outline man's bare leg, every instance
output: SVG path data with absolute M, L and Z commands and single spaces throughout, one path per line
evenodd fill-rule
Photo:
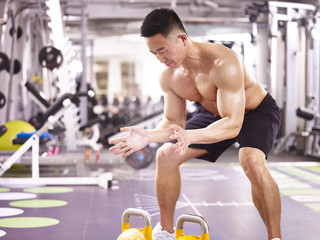
M 206 153 L 206 150 L 197 149 L 193 149 L 189 148 L 181 158 L 176 152 L 171 143 L 165 143 L 157 152 L 157 156 L 156 183 L 156 192 L 158 200 L 160 211 L 160 223 L 163 229 L 170 233 L 174 233 L 174 216 L 176 204 L 178 200 L 180 194 L 181 188 L 181 179 L 179 166 L 183 163 L 188 160 L 202 155 Z
M 279 190 L 278 186 L 272 177 L 267 167 L 264 153 L 258 149 L 245 147 L 240 149 L 239 153 L 239 157 L 240 163 L 251 183 L 252 198 L 255 205 L 259 212 L 266 227 L 268 234 L 268 239 L 277 238 L 281 238 L 281 202 Z

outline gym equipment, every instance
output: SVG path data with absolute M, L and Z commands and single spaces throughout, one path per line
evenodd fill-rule
M 312 121 L 314 121 L 313 126 L 307 127 L 302 131 L 293 131 L 284 138 L 276 147 L 274 151 L 275 154 L 279 154 L 285 150 L 289 151 L 289 152 L 293 151 L 302 152 L 303 155 L 316 157 L 320 157 L 320 114 L 315 112 L 310 109 L 302 107 L 299 107 L 296 111 L 296 115 L 306 121 L 306 125 Z
M 32 94 L 40 103 L 44 105 L 44 107 L 49 108 L 50 104 L 47 100 L 42 97 L 38 91 L 34 86 L 34 85 L 27 81 L 25 84 L 26 87 L 28 91 L 32 93 Z
M 76 138 L 75 142 L 77 147 L 88 147 L 92 148 L 91 150 L 87 149 L 85 156 L 86 163 L 90 161 L 90 156 L 92 152 L 92 149 L 96 152 L 96 159 L 98 163 L 100 160 L 100 151 L 104 145 L 98 143 L 100 136 L 100 130 L 98 124 L 102 122 L 106 121 L 106 116 L 102 114 L 87 123 L 79 127 L 79 131 Z M 42 108 L 46 109 L 50 107 L 50 103 L 40 95 L 40 94 L 33 84 L 27 81 L 25 85 L 27 89 L 33 98 L 39 103 Z M 38 113 L 37 115 L 31 118 L 29 122 L 33 125 L 38 129 L 44 124 L 47 118 L 51 113 L 47 114 L 48 113 Z M 77 92 L 75 95 L 78 97 L 86 97 L 90 98 L 92 97 L 89 92 Z M 63 124 L 59 124 L 61 125 L 60 130 L 62 129 L 65 130 Z M 55 128 L 54 130 L 56 133 L 59 129 Z M 78 129 L 77 125 L 74 126 Z
M 0 137 L 7 131 L 7 127 L 3 125 L 1 125 L 0 128 Z
M 35 103 L 42 109 L 45 111 L 50 107 L 50 103 L 44 98 L 43 98 L 39 92 L 34 86 L 33 84 L 28 81 L 25 84 L 25 86 L 30 94 L 30 96 Z M 32 116 L 31 119 L 27 120 L 37 129 L 39 129 L 46 120 L 44 117 L 42 112 L 38 112 L 36 116 Z
M 20 64 L 19 60 L 15 59 L 13 63 L 14 63 L 13 74 L 16 74 L 20 72 L 21 68 L 21 64 Z M 10 62 L 9 62 L 7 67 L 6 69 L 9 74 L 10 72 Z
M 5 53 L 0 52 L 0 71 L 8 68 L 9 64 L 9 59 Z
M 183 214 L 177 219 L 176 228 L 176 239 L 179 240 L 209 240 L 209 229 L 208 225 L 206 221 L 203 217 L 195 215 L 187 214 Z M 200 236 L 192 235 L 184 235 L 183 224 L 186 222 L 196 223 L 200 224 L 201 228 L 201 238 Z
M 22 132 L 33 132 L 36 130 L 32 125 L 27 122 L 19 120 L 15 121 L 9 121 L 4 124 L 7 130 L 0 138 L 0 150 L 15 150 L 19 149 L 21 145 L 15 144 L 13 144 L 13 140 L 17 138 L 17 134 L 21 133 Z
M 13 144 L 22 144 L 26 142 L 32 135 L 37 133 L 37 131 L 33 131 L 35 132 L 21 132 L 16 135 L 16 139 L 12 140 Z M 47 132 L 44 132 L 40 137 L 39 135 L 39 139 L 42 140 L 50 139 L 54 138 Z
M 32 150 L 32 178 L 0 178 L 0 184 L 16 184 L 20 185 L 27 184 L 64 185 L 98 185 L 104 188 L 110 188 L 112 184 L 112 173 L 104 173 L 97 177 L 40 177 L 39 164 L 39 142 L 40 136 L 49 129 L 49 127 L 55 124 L 64 114 L 67 109 L 74 104 L 79 104 L 79 96 L 75 94 L 66 93 L 59 98 L 55 103 L 51 105 L 45 114 L 44 114 L 46 121 L 39 130 L 35 133 L 16 151 L 8 158 L 0 162 L 0 176 L 2 176 L 14 163 L 19 162 L 22 156 L 31 148 Z M 3 135 L 7 134 L 8 130 L 7 132 Z M 10 129 L 9 127 L 6 128 Z
M 159 146 L 159 144 L 155 143 L 151 143 L 142 149 L 133 153 L 127 157 L 125 159 L 128 164 L 135 169 L 139 169 L 148 167 L 153 161 L 155 159 L 155 155 L 156 151 Z M 159 122 L 162 118 L 163 114 L 161 113 L 153 116 L 139 123 L 133 125 L 144 127 L 142 128 L 149 129 L 154 128 Z M 117 133 L 109 137 L 107 141 L 108 143 L 111 139 L 116 138 L 121 136 L 123 135 L 122 131 Z
M 144 148 L 140 150 L 133 153 L 127 157 L 125 158 L 128 164 L 135 169 L 140 169 L 148 167 L 153 161 L 155 156 L 155 152 L 156 152 L 155 148 L 151 146 L 151 143 Z
M 296 109 L 300 106 L 304 106 L 308 107 L 308 102 L 309 94 L 315 94 L 315 99 L 319 99 L 319 68 L 315 67 L 319 65 L 319 48 L 313 48 L 319 45 L 319 40 L 313 39 L 310 30 L 317 26 L 317 22 L 307 18 L 317 12 L 316 6 L 309 4 L 303 4 L 273 1 L 268 1 L 268 30 L 269 28 L 268 40 L 269 48 L 267 61 L 269 74 L 267 74 L 268 78 L 266 87 L 272 96 L 274 97 L 282 111 L 282 122 L 278 137 L 287 136 L 297 129 L 299 122 L 296 121 Z M 300 12 L 296 15 L 292 16 L 292 11 Z M 306 21 L 301 26 L 300 21 Z M 317 110 L 319 112 L 319 105 Z M 298 63 L 303 62 L 303 64 Z
M 152 232 L 151 217 L 147 211 L 139 209 L 133 208 L 128 208 L 123 212 L 122 219 L 122 232 L 118 238 L 116 239 L 119 240 L 152 240 Z M 130 228 L 129 219 L 130 216 L 135 216 L 142 217 L 144 220 L 145 225 L 144 228 Z
M 6 100 L 5 96 L 1 91 L 0 94 L 0 109 L 5 106 L 6 102 Z
M 39 61 L 41 66 L 49 69 L 52 70 L 56 68 L 59 68 L 63 61 L 63 57 L 61 51 L 56 48 L 52 46 L 45 46 L 47 47 L 43 47 L 39 53 Z
M 19 25 L 16 31 L 17 37 L 18 40 L 22 35 L 23 33 L 23 30 L 22 29 Z M 14 33 L 14 30 L 12 26 L 9 31 L 10 36 L 12 37 Z

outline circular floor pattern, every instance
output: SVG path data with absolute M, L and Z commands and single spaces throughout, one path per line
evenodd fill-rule
M 5 192 L 9 192 L 11 190 L 8 188 L 4 188 L 0 187 L 0 193 Z
M 0 237 L 2 237 L 6 235 L 6 232 L 2 230 L 0 230 Z
M 53 218 L 35 217 L 15 217 L 11 218 L 6 218 L 0 219 L 0 227 L 11 228 L 35 228 L 52 226 L 58 224 L 59 224 L 59 220 Z
M 20 209 L 14 208 L 0 208 L 0 217 L 6 217 L 18 215 L 23 213 L 24 211 Z
M 6 193 L 0 193 L 0 200 L 15 200 L 30 199 L 35 198 L 38 196 L 35 194 L 29 193 L 13 192 L 10 192 Z
M 64 193 L 73 192 L 74 190 L 73 188 L 67 187 L 39 187 L 35 188 L 28 188 L 23 190 L 24 192 L 33 193 Z
M 59 200 L 41 199 L 35 199 L 33 200 L 26 200 L 10 202 L 9 205 L 13 207 L 28 208 L 42 208 L 59 207 L 64 206 L 68 204 L 66 201 Z

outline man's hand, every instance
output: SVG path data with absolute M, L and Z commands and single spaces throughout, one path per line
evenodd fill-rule
M 179 154 L 180 157 L 184 155 L 188 147 L 191 143 L 191 140 L 189 135 L 187 131 L 179 126 L 178 125 L 174 125 L 170 128 L 175 132 L 170 137 L 171 140 L 176 139 L 177 141 L 177 143 L 173 145 L 177 154 Z
M 128 127 L 120 128 L 121 132 L 128 132 L 128 134 L 123 137 L 116 138 L 109 141 L 109 144 L 117 144 L 109 149 L 110 151 L 114 151 L 115 155 L 117 155 L 123 153 L 122 157 L 126 157 L 133 153 L 134 152 L 139 150 L 143 148 L 150 143 L 150 140 L 145 129 L 141 127 L 132 126 L 134 127 Z

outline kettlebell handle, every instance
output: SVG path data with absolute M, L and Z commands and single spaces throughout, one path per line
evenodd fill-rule
M 145 226 L 152 226 L 151 220 L 151 216 L 150 215 L 147 211 L 141 209 L 131 208 L 127 208 L 123 213 L 122 218 L 122 222 L 125 223 L 129 223 L 129 216 L 131 215 L 135 216 L 139 216 L 143 218 L 144 220 Z
M 203 234 L 207 234 L 209 233 L 209 229 L 208 224 L 204 218 L 200 216 L 196 215 L 186 214 L 182 214 L 177 220 L 176 229 L 178 229 L 182 230 L 184 222 L 189 222 L 196 223 L 200 224 L 201 228 L 202 235 Z

